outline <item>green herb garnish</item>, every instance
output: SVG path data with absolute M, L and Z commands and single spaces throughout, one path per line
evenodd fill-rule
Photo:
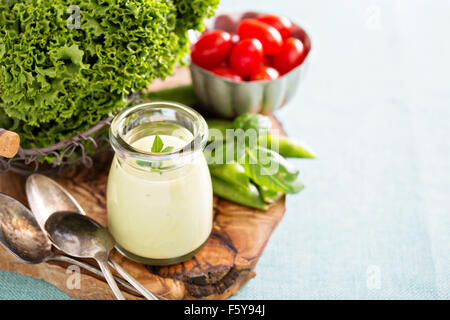
M 174 148 L 173 146 L 168 146 L 164 148 L 161 152 L 163 153 L 172 151 Z
M 151 148 L 151 152 L 154 153 L 163 153 L 172 151 L 175 148 L 172 146 L 164 146 L 164 142 L 162 140 L 159 135 L 156 135 Z
M 154 153 L 160 153 L 164 146 L 164 144 L 162 140 L 159 136 L 160 135 L 156 135 L 151 148 L 151 152 Z
M 159 135 L 156 135 L 151 148 L 151 152 L 154 153 L 164 153 L 172 151 L 175 148 L 172 146 L 164 146 L 164 142 L 163 141 L 160 137 Z M 137 160 L 136 163 L 141 166 L 144 167 L 151 167 L 152 171 L 157 169 L 161 166 L 161 162 L 150 162 L 139 160 Z

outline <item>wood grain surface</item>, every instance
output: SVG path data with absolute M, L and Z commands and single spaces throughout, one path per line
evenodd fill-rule
M 15 156 L 18 151 L 20 144 L 20 138 L 18 134 L 14 132 L 9 131 L 2 128 L 0 128 L 0 156 L 8 158 L 11 158 Z
M 193 258 L 183 263 L 164 267 L 151 267 L 136 263 L 122 256 L 114 250 L 111 258 L 120 263 L 123 268 L 150 290 L 169 299 L 224 299 L 236 294 L 241 287 L 255 275 L 255 267 L 273 231 L 285 213 L 284 196 L 270 206 L 269 210 L 265 212 L 244 207 L 216 197 L 214 197 L 214 222 L 212 235 L 203 249 Z M 103 225 L 107 225 L 106 201 L 106 184 L 112 153 L 108 152 L 95 159 L 93 168 L 87 169 L 79 167 L 65 171 L 62 176 L 51 176 L 66 188 L 75 198 L 89 215 Z M 38 265 L 28 265 L 20 262 L 0 247 L 0 269 L 23 274 L 47 281 L 74 298 L 91 299 L 114 299 L 113 295 L 106 283 L 83 271 L 81 275 L 81 285 L 79 289 L 71 289 L 67 284 L 70 280 L 71 272 L 67 270 L 68 266 L 61 263 L 46 263 Z M 26 178 L 12 173 L 0 174 L 0 192 L 6 193 L 27 204 L 24 185 Z M 174 76 L 163 82 L 159 81 L 155 82 L 150 89 L 157 89 L 182 84 L 189 81 L 188 71 L 184 68 L 177 71 Z M 274 129 L 281 129 L 281 125 L 273 117 Z M 126 294 L 127 299 L 139 299 L 131 294 Z

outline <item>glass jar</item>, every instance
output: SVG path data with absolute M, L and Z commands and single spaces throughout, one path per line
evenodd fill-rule
M 202 152 L 208 138 L 208 127 L 202 116 L 192 109 L 180 104 L 164 102 L 152 102 L 138 105 L 124 110 L 113 119 L 110 129 L 110 142 L 116 153 L 112 162 L 107 185 L 107 204 L 109 229 L 117 243 L 117 249 L 123 254 L 133 260 L 150 265 L 167 265 L 181 262 L 190 258 L 198 252 L 206 242 L 212 230 L 213 214 L 213 197 L 211 180 L 207 164 Z M 164 145 L 155 146 L 154 140 L 160 138 Z

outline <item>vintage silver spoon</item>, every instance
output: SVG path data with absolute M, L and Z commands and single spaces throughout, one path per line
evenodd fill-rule
M 45 224 L 45 228 L 55 246 L 67 254 L 75 257 L 84 258 L 92 258 L 96 260 L 106 279 L 117 299 L 121 300 L 125 300 L 113 277 L 108 265 L 109 253 L 114 248 L 115 240 L 108 231 L 93 220 L 88 217 L 75 212 L 63 211 L 65 212 L 55 212 L 48 218 Z
M 32 174 L 27 178 L 26 185 L 26 195 L 32 211 L 42 229 L 45 230 L 45 224 L 49 216 L 58 211 L 67 211 L 76 212 L 85 216 L 85 212 L 75 199 L 62 186 L 52 179 L 40 174 Z M 142 295 L 149 300 L 166 300 L 168 299 L 152 293 L 143 286 L 118 264 L 109 258 L 109 264 Z
M 101 277 L 104 277 L 101 271 L 87 263 L 74 259 L 70 257 L 54 253 L 51 249 L 52 244 L 45 233 L 41 229 L 31 211 L 18 201 L 10 196 L 0 193 L 0 243 L 5 249 L 22 262 L 30 264 L 37 264 L 52 261 L 59 261 L 64 262 L 81 267 Z M 125 288 L 137 294 L 140 294 L 136 290 L 125 281 L 116 277 L 116 281 Z

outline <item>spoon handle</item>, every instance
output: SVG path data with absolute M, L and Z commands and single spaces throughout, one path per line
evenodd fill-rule
M 114 294 L 118 300 L 125 300 L 125 299 L 117 285 L 111 272 L 108 266 L 107 259 L 107 258 L 103 259 L 99 259 L 97 258 L 96 260 L 100 267 L 104 275 L 106 280 L 111 288 Z
M 110 266 L 111 266 L 126 280 L 141 294 L 146 298 L 149 300 L 157 300 L 164 299 L 166 298 L 160 297 L 158 297 L 152 293 L 148 290 L 135 279 L 118 264 L 112 260 L 110 258 L 108 261 Z
M 76 265 L 100 277 L 105 278 L 103 273 L 96 267 L 82 261 L 77 260 L 63 255 L 54 255 L 56 256 L 52 256 L 49 260 L 65 262 L 71 264 Z M 114 276 L 115 281 L 123 287 L 128 290 L 136 294 L 141 294 L 135 288 L 122 279 L 118 277 Z

